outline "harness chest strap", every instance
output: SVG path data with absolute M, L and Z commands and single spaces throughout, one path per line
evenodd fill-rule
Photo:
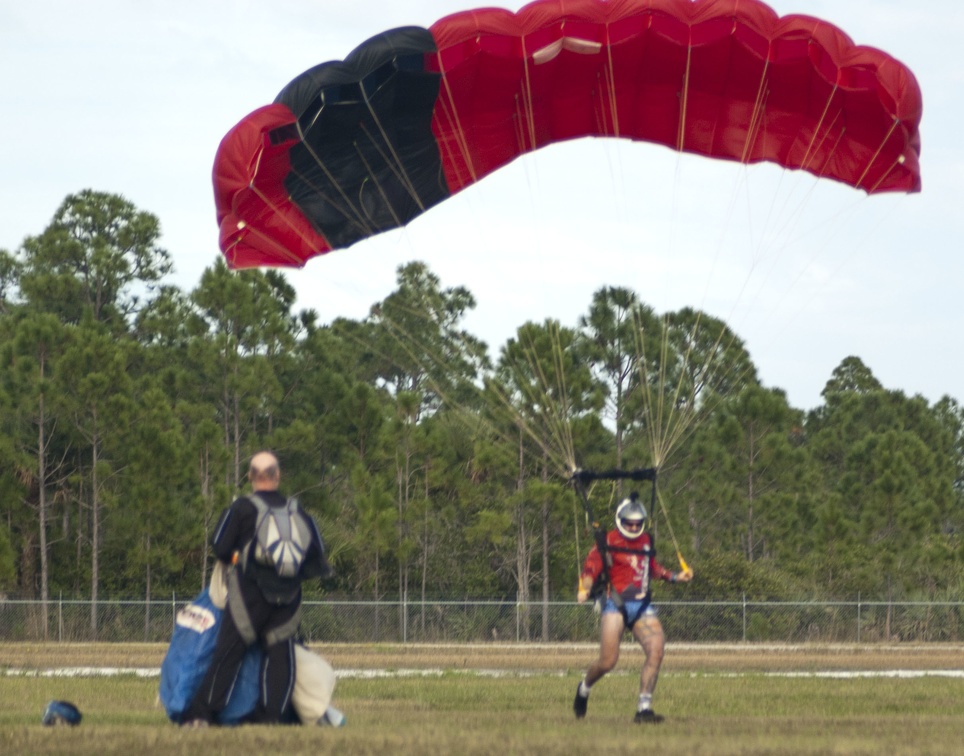
M 650 542 L 647 546 L 637 549 L 626 547 L 609 545 L 604 536 L 601 540 L 597 538 L 597 548 L 600 552 L 603 568 L 600 576 L 604 587 L 611 588 L 611 580 L 609 571 L 612 566 L 612 553 L 618 553 L 649 557 L 655 556 L 655 540 L 650 534 Z M 624 611 L 624 603 L 620 593 L 609 590 L 609 597 L 620 611 Z

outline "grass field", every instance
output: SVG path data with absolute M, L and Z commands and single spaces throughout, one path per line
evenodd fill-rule
M 641 653 L 627 645 L 617 671 L 594 688 L 587 720 L 575 721 L 570 709 L 574 688 L 594 652 L 593 646 L 317 646 L 341 673 L 333 702 L 348 715 L 348 726 L 338 729 L 310 727 L 245 727 L 186 731 L 168 723 L 156 700 L 158 679 L 128 672 L 113 676 L 58 676 L 50 671 L 85 667 L 157 670 L 166 648 L 158 645 L 60 645 L 0 644 L 0 667 L 6 675 L 0 686 L 0 753 L 299 753 L 578 754 L 582 753 L 737 754 L 873 754 L 964 753 L 964 678 L 940 672 L 964 669 L 964 647 L 669 647 L 654 706 L 668 718 L 662 725 L 639 727 L 632 722 Z M 38 723 L 45 702 L 53 698 L 71 700 L 83 710 L 84 721 L 78 728 L 44 728 Z M 366 678 L 369 670 L 396 674 Z M 893 676 L 895 669 L 915 674 Z

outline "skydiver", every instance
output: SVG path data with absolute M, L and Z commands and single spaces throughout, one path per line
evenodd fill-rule
M 587 556 L 580 577 L 577 599 L 580 604 L 589 600 L 593 586 L 604 572 L 604 557 L 608 573 L 608 583 L 600 621 L 600 652 L 577 687 L 573 708 L 576 718 L 585 718 L 591 687 L 615 667 L 619 657 L 620 642 L 624 632 L 629 628 L 642 648 L 646 658 L 641 671 L 635 723 L 660 723 L 664 718 L 652 710 L 652 700 L 663 657 L 665 637 L 656 609 L 651 603 L 651 579 L 660 579 L 673 583 L 690 581 L 694 575 L 689 568 L 675 574 L 656 562 L 653 538 L 646 530 L 647 511 L 635 493 L 620 503 L 616 511 L 616 529 L 609 531 L 606 536 L 604 556 L 595 544 Z
M 324 544 L 314 520 L 296 504 L 285 532 L 300 530 L 293 518 L 300 517 L 303 524 L 301 543 L 307 549 L 302 563 L 299 559 L 291 577 L 282 575 L 256 542 L 261 521 L 257 499 L 266 507 L 288 512 L 289 500 L 279 492 L 280 468 L 274 453 L 262 450 L 251 458 L 248 474 L 253 493 L 238 498 L 222 514 L 212 540 L 212 547 L 218 559 L 229 565 L 227 609 L 224 613 L 210 666 L 182 720 L 185 726 L 202 727 L 213 722 L 228 701 L 248 646 L 259 640 L 263 648 L 259 701 L 250 721 L 264 723 L 279 723 L 286 716 L 294 686 L 294 642 L 301 620 L 301 582 L 311 577 L 327 577 L 333 574 L 326 557 Z

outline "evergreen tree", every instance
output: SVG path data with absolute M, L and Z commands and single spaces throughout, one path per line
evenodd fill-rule
M 54 492 L 62 492 L 69 471 L 64 467 L 66 451 L 62 434 L 67 425 L 64 397 L 53 381 L 67 338 L 66 330 L 54 315 L 24 310 L 4 316 L 4 325 L 15 328 L 6 344 L 3 357 L 5 368 L 2 372 L 9 413 L 5 413 L 5 426 L 9 433 L 11 474 L 22 486 L 22 501 L 37 514 L 35 523 L 16 522 L 20 532 L 21 587 L 29 596 L 38 593 L 42 602 L 42 626 L 45 639 L 48 630 L 47 603 L 50 596 L 50 527 L 55 501 L 64 499 Z M 39 562 L 39 577 L 35 568 L 35 560 Z
M 63 323 L 78 324 L 86 312 L 96 322 L 109 324 L 115 333 L 126 333 L 128 320 L 141 308 L 143 295 L 152 293 L 154 287 L 173 269 L 168 253 L 158 245 L 160 226 L 157 217 L 138 209 L 123 197 L 87 189 L 67 197 L 56 212 L 50 224 L 39 236 L 29 237 L 24 241 L 20 287 L 23 297 L 35 307 L 55 314 Z
M 65 398 L 80 459 L 86 458 L 78 472 L 78 494 L 90 510 L 90 525 L 91 633 L 96 640 L 99 628 L 97 603 L 101 584 L 101 558 L 104 534 L 103 521 L 123 490 L 123 483 L 118 477 L 122 463 L 122 433 L 129 425 L 134 404 L 132 382 L 127 369 L 127 354 L 130 343 L 118 343 L 104 329 L 93 323 L 87 323 L 74 330 L 58 366 L 57 383 Z

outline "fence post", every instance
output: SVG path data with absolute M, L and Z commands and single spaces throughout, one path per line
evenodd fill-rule
M 856 636 L 858 645 L 860 643 L 861 619 L 861 595 L 858 591 L 857 602 L 857 618 L 856 627 L 857 631 Z
M 746 595 L 747 594 L 743 593 L 742 602 L 742 640 L 745 644 L 747 640 L 747 608 Z
M 63 599 L 62 588 L 59 595 L 58 610 L 58 641 L 63 644 Z

